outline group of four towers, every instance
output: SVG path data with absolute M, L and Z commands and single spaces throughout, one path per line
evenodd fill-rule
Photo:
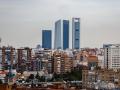
M 55 26 L 54 39 L 54 49 L 64 49 L 62 50 L 68 49 L 70 45 L 69 46 L 70 37 L 70 33 L 69 33 L 72 28 L 72 41 L 71 39 L 72 43 L 72 49 L 80 49 L 80 18 L 72 18 L 72 23 L 68 20 L 59 20 L 55 22 Z M 52 31 L 50 30 L 42 30 L 42 48 L 44 48 L 51 49 L 52 47 Z

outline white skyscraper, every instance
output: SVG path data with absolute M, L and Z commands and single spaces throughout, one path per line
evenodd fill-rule
M 80 18 L 72 18 L 72 49 L 80 49 Z
M 104 64 L 105 68 L 110 69 L 120 69 L 120 44 L 105 44 L 107 45 L 103 45 L 104 51 Z
M 55 22 L 55 35 L 54 48 L 57 49 L 64 49 L 64 50 L 68 48 L 69 48 L 69 20 L 59 20 Z

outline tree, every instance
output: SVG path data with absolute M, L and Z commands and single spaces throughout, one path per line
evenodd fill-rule
M 38 72 L 37 73 L 35 77 L 37 79 L 39 80 L 37 81 L 40 81 L 40 77 L 41 78 Z
M 0 84 L 3 84 L 2 80 L 0 78 Z
M 72 70 L 71 72 L 67 72 L 63 74 L 60 74 L 54 73 L 52 80 L 59 81 L 64 81 L 62 80 L 69 81 L 78 80 L 82 80 L 82 69 L 78 69 L 80 70 Z
M 45 82 L 45 76 L 41 76 L 39 80 L 42 82 Z
M 34 74 L 30 74 L 29 79 L 33 80 L 34 78 Z

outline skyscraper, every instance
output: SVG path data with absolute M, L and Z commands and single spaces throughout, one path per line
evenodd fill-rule
M 42 48 L 44 48 L 51 49 L 52 45 L 52 35 L 51 30 L 42 30 Z
M 80 49 L 80 18 L 72 18 L 72 49 Z
M 69 20 L 59 20 L 55 22 L 55 37 L 54 48 L 57 49 L 65 49 L 69 48 Z

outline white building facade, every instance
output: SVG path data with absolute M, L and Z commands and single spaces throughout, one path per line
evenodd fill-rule
M 80 49 L 80 18 L 72 18 L 72 49 Z
M 120 44 L 105 44 L 107 45 L 103 45 L 104 51 L 104 64 L 105 68 L 110 69 L 120 69 Z

